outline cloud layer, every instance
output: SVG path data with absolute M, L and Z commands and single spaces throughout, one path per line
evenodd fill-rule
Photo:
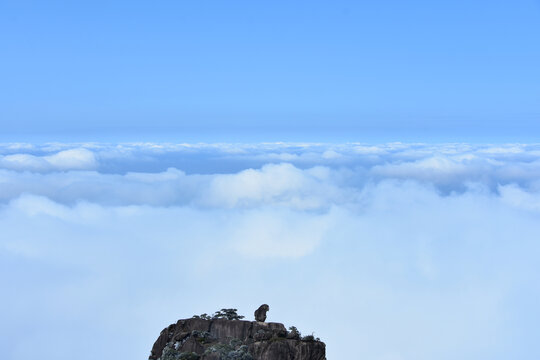
M 540 145 L 404 144 L 396 143 L 379 145 L 351 144 L 54 144 L 5 144 L 0 147 L 0 259 L 2 288 L 0 342 L 7 359 L 71 359 L 75 353 L 82 359 L 145 357 L 160 329 L 175 319 L 232 305 L 248 316 L 261 302 L 271 303 L 270 320 L 291 322 L 307 333 L 313 331 L 327 342 L 328 358 L 403 359 L 476 359 L 537 358 L 534 333 L 540 317 L 537 261 L 540 252 Z

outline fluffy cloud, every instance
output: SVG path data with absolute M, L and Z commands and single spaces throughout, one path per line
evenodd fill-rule
M 0 168 L 10 169 L 20 171 L 44 172 L 48 171 L 67 170 L 82 170 L 95 169 L 97 162 L 93 152 L 84 148 L 75 148 L 57 152 L 53 154 L 44 156 L 38 156 L 30 154 L 18 153 L 2 156 L 0 156 Z
M 327 341 L 328 358 L 405 359 L 479 359 L 536 358 L 536 327 L 540 318 L 537 258 L 540 254 L 540 153 L 536 145 L 485 146 L 461 144 L 431 145 L 393 144 L 374 146 L 359 144 L 263 144 L 255 145 L 153 144 L 1 145 L 0 180 L 0 283 L 4 294 L 0 302 L 0 345 L 5 359 L 21 360 L 33 357 L 63 359 L 127 358 L 145 356 L 161 328 L 178 318 L 231 306 L 248 315 L 262 302 L 271 304 L 271 321 L 285 321 Z

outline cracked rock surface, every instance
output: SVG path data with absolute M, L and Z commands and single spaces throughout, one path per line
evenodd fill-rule
M 302 338 L 295 332 L 288 332 L 284 325 L 280 323 L 219 319 L 211 319 L 191 318 L 178 320 L 175 324 L 170 325 L 162 331 L 153 346 L 149 359 L 154 360 L 282 360 L 326 360 L 325 353 L 325 344 L 310 336 Z

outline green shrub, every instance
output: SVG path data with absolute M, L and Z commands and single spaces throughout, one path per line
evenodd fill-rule
M 244 316 L 240 315 L 237 314 L 237 309 L 229 308 L 224 308 L 219 311 L 215 312 L 215 313 L 212 317 L 213 319 L 217 319 L 224 318 L 228 320 L 239 320 L 244 318 Z
M 163 349 L 162 356 L 158 359 L 161 360 L 199 360 L 201 356 L 193 352 L 180 352 L 176 350 L 172 347 L 168 345 Z
M 240 315 L 237 314 L 237 309 L 231 308 L 224 308 L 218 311 L 217 311 L 211 316 L 205 313 L 200 315 L 193 315 L 192 318 L 199 319 L 208 320 L 217 319 L 221 319 L 221 318 L 229 320 L 239 320 L 244 318 L 244 316 Z
M 294 326 L 290 326 L 292 327 L 289 327 L 289 333 L 287 334 L 287 338 L 294 339 L 299 339 L 301 338 L 301 334 L 299 330 Z
M 253 358 L 249 352 L 247 345 L 242 345 L 241 341 L 237 339 L 233 339 L 227 344 L 222 343 L 214 345 L 208 348 L 205 352 L 205 354 L 218 353 L 220 360 L 253 360 Z
M 201 356 L 193 352 L 183 352 L 179 354 L 178 360 L 199 360 Z
M 200 315 L 195 315 L 191 318 L 194 318 L 206 320 L 210 320 L 213 318 L 211 317 L 205 313 L 204 313 Z
M 198 342 L 203 344 L 206 343 L 213 341 L 215 338 L 210 332 L 204 331 L 193 330 L 191 333 L 191 337 L 192 335 Z

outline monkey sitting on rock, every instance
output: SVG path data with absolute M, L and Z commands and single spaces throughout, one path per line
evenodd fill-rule
M 255 318 L 256 321 L 260 322 L 264 322 L 266 319 L 266 312 L 269 311 L 269 305 L 265 304 L 263 304 L 254 312 Z

